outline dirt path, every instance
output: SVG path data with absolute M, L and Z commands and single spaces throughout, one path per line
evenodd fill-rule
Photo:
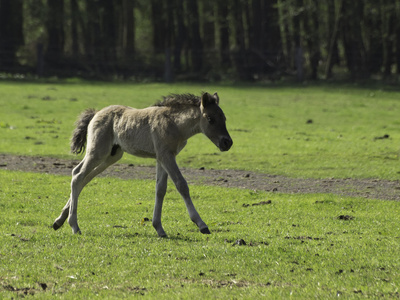
M 355 196 L 376 199 L 395 200 L 400 201 L 400 182 L 374 179 L 308 179 L 290 178 L 282 176 L 275 176 L 247 171 L 231 170 L 216 170 L 200 169 L 198 170 L 181 168 L 183 174 L 190 184 L 200 184 L 221 186 L 286 193 L 331 193 L 346 196 Z M 0 154 L 0 169 L 7 170 L 17 170 L 31 172 L 46 173 L 62 175 L 70 175 L 72 168 L 78 164 L 77 160 L 67 160 L 55 158 L 19 156 Z M 99 176 L 111 176 L 126 179 L 155 179 L 155 167 L 136 166 L 123 164 L 117 164 L 110 167 Z

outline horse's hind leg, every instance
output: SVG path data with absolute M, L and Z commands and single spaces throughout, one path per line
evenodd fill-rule
M 117 147 L 118 148 L 113 148 L 112 155 L 109 155 L 106 159 L 100 160 L 100 163 L 94 159 L 90 158 L 92 162 L 87 165 L 95 166 L 97 163 L 97 166 L 91 169 L 91 171 L 85 176 L 81 174 L 83 165 L 86 158 L 74 169 L 73 173 L 73 177 L 71 183 L 71 196 L 62 211 L 60 216 L 54 221 L 53 228 L 56 230 L 61 227 L 70 214 L 71 201 L 72 197 L 72 192 L 74 188 L 76 193 L 78 196 L 84 187 L 96 176 L 105 170 L 109 166 L 121 159 L 123 152 L 121 148 Z M 77 219 L 74 223 L 74 217 L 76 220 L 76 212 L 74 216 L 70 217 L 69 222 L 73 229 L 74 233 L 79 232 L 79 228 L 77 225 Z M 79 175 L 84 177 L 82 184 L 78 184 L 77 179 L 75 179 L 76 184 L 73 184 L 74 178 Z M 85 167 L 89 170 L 91 167 Z M 76 232 L 74 228 L 78 228 Z
M 71 198 L 69 198 L 66 204 L 62 210 L 60 216 L 54 221 L 53 225 L 53 229 L 56 230 L 60 228 L 64 223 L 67 218 L 68 218 L 69 214 L 70 205 L 71 201 Z M 80 170 L 83 164 L 84 160 L 83 160 L 73 169 L 72 176 L 76 175 Z
M 67 218 L 68 218 L 70 205 L 70 199 L 72 198 L 69 198 L 69 199 L 64 207 L 61 212 L 60 216 L 55 220 L 53 224 L 53 228 L 54 230 L 58 230 L 64 223 Z
M 85 154 L 86 155 L 80 168 L 76 173 L 74 170 L 71 182 L 71 189 L 70 202 L 68 222 L 72 229 L 74 233 L 81 233 L 78 225 L 77 218 L 77 214 L 78 198 L 82 190 L 87 183 L 94 177 L 89 175 L 93 172 L 96 172 L 93 174 L 95 175 L 99 174 L 94 170 L 103 164 L 107 157 L 102 157 L 91 152 Z

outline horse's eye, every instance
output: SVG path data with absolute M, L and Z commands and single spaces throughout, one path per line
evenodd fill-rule
M 214 124 L 215 123 L 215 119 L 209 116 L 207 116 L 207 120 L 210 125 Z

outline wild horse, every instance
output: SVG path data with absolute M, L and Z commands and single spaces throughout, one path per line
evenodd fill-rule
M 167 236 L 161 224 L 161 219 L 163 200 L 166 193 L 168 175 L 171 178 L 184 201 L 191 219 L 198 227 L 203 234 L 210 234 L 208 226 L 204 223 L 194 206 L 191 199 L 188 186 L 178 167 L 175 157 L 185 146 L 189 138 L 198 133 L 203 133 L 222 151 L 228 151 L 231 147 L 233 142 L 226 128 L 226 118 L 219 104 L 219 98 L 216 92 L 212 95 L 205 93 L 200 97 L 189 94 L 175 95 L 164 97 L 163 101 L 148 108 L 140 109 L 116 105 L 110 106 L 98 111 L 91 109 L 84 111 L 78 119 L 71 141 L 71 152 L 78 154 L 84 151 L 87 142 L 86 153 L 83 159 L 72 171 L 71 190 L 70 198 L 53 224 L 55 230 L 59 229 L 67 219 L 74 233 L 81 233 L 77 220 L 77 210 L 78 198 L 83 188 L 97 175 L 103 171 L 109 166 L 120 160 L 124 152 L 141 157 L 153 158 L 157 159 L 156 172 L 156 193 L 152 224 L 160 237 Z

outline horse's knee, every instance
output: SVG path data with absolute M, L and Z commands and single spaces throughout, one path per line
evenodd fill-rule
M 161 200 L 161 202 L 164 198 L 166 193 L 166 187 L 164 188 L 163 186 L 162 188 L 158 187 L 156 189 L 156 198 Z
M 178 191 L 184 198 L 189 197 L 189 188 L 187 183 L 185 179 L 183 178 L 179 180 L 178 180 L 175 184 Z

